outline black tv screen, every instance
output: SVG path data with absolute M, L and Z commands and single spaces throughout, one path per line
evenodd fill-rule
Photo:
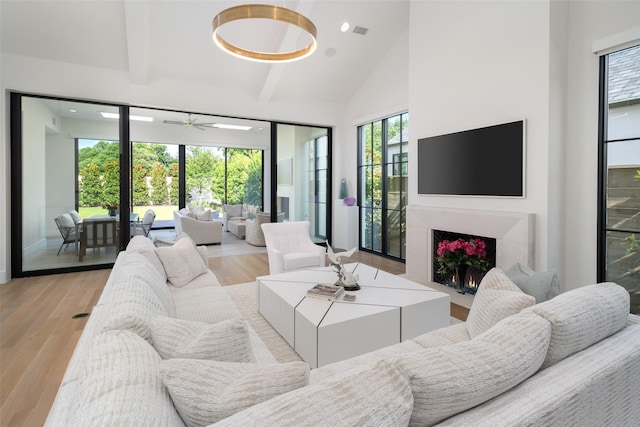
M 436 136 L 418 139 L 418 193 L 426 195 L 502 196 L 507 197 L 524 197 L 524 171 L 525 125 L 524 120 Z

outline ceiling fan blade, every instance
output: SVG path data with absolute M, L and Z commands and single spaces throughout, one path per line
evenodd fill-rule
M 184 121 L 168 120 L 163 120 L 163 123 L 168 124 L 185 125 L 189 124 L 188 123 Z
M 201 130 L 205 130 L 206 129 L 198 124 L 193 124 L 191 127 Z

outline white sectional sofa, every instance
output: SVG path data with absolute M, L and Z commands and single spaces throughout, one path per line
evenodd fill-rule
M 175 231 L 177 236 L 184 233 L 190 236 L 197 245 L 221 244 L 222 240 L 222 235 L 223 225 L 221 220 L 212 218 L 210 213 L 202 209 L 202 214 L 193 213 L 185 209 L 183 211 L 173 211 Z
M 499 269 L 492 270 L 483 280 L 466 323 L 456 324 L 398 344 L 310 371 L 303 362 L 278 364 L 260 339 L 240 317 L 237 309 L 209 269 L 188 281 L 184 272 L 200 271 L 202 262 L 182 238 L 169 253 L 150 247 L 148 239 L 134 238 L 125 252 L 120 254 L 104 291 L 80 339 L 47 420 L 48 426 L 142 426 L 218 425 L 223 426 L 400 426 L 404 425 L 497 426 L 543 425 L 548 426 L 635 426 L 640 418 L 640 405 L 636 402 L 640 389 L 640 317 L 629 314 L 629 295 L 623 288 L 612 283 L 588 285 L 534 306 L 534 298 L 521 292 Z

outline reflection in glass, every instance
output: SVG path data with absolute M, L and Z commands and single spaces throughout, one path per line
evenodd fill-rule
M 277 131 L 277 155 L 276 162 L 277 188 L 276 199 L 279 219 L 291 221 L 310 221 L 310 236 L 315 243 L 323 244 L 326 240 L 328 233 L 328 198 L 329 188 L 328 165 L 329 141 L 327 129 L 296 125 L 288 125 L 278 124 Z
M 605 276 L 605 281 L 609 281 L 614 282 L 624 287 L 630 292 L 631 302 L 631 313 L 640 313 L 640 250 L 636 244 L 640 238 L 640 233 L 608 231 L 606 234 L 606 256 L 607 262 Z
M 640 230 L 640 179 L 638 171 L 640 167 L 640 139 L 635 140 L 614 142 L 607 143 L 607 190 L 606 194 L 607 210 L 607 228 L 631 230 Z

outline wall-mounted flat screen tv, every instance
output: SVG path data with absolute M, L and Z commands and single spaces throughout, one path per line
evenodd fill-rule
M 516 197 L 524 197 L 525 181 L 525 121 L 523 120 L 470 130 L 419 139 L 417 148 L 418 170 L 418 194 L 433 195 Z

